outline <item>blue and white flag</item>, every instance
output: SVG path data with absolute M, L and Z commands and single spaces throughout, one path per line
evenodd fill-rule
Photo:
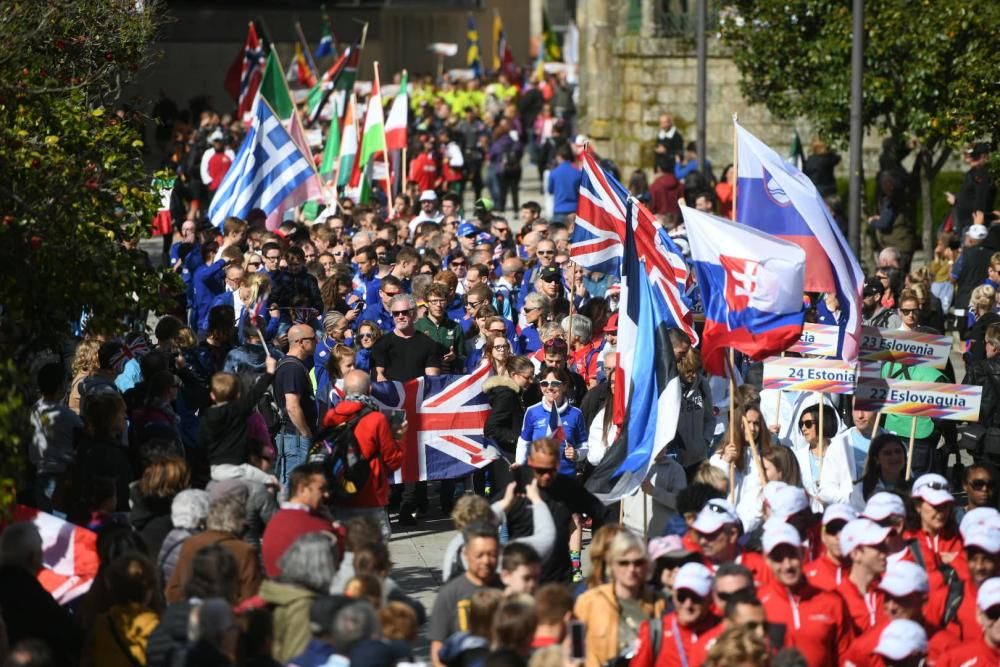
M 681 406 L 681 382 L 677 372 L 669 331 L 674 324 L 662 292 L 654 286 L 644 262 L 639 258 L 633 228 L 633 218 L 638 213 L 630 200 L 626 208 L 625 238 L 623 246 L 621 307 L 618 326 L 618 362 L 615 396 L 624 402 L 624 420 L 618 437 L 587 482 L 587 488 L 605 503 L 609 504 L 635 492 L 646 478 L 657 455 L 675 438 Z
M 245 219 L 252 209 L 260 209 L 269 215 L 274 211 L 303 184 L 316 175 L 315 167 L 297 146 L 274 112 L 264 99 L 258 98 L 252 125 L 212 201 L 208 214 L 213 225 L 220 227 L 229 216 Z

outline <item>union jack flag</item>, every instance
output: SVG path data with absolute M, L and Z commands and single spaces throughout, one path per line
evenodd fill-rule
M 638 255 L 644 262 L 651 281 L 662 293 L 666 301 L 675 326 L 682 329 L 696 345 L 699 339 L 694 327 L 690 305 L 684 295 L 690 286 L 692 278 L 682 253 L 666 232 L 656 222 L 652 213 L 629 193 L 615 178 L 600 166 L 591 150 L 582 152 L 583 172 L 579 193 L 577 214 L 570 252 L 572 260 L 585 269 L 620 276 L 628 202 L 632 203 L 632 216 L 629 222 L 633 229 Z
M 481 384 L 492 372 L 489 364 L 485 364 L 469 375 L 426 376 L 405 382 L 377 382 L 372 384 L 372 397 L 387 407 L 405 410 L 408 424 L 403 465 L 393 475 L 392 483 L 411 482 L 461 477 L 487 465 L 499 456 L 495 449 L 490 448 L 483 432 L 491 408 Z

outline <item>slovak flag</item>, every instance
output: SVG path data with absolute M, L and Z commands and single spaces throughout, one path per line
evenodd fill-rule
M 705 310 L 705 324 L 702 340 L 702 356 L 705 369 L 713 375 L 725 376 L 724 347 L 731 347 L 757 360 L 784 351 L 800 337 L 804 319 L 803 284 L 805 253 L 798 245 L 761 232 L 745 225 L 682 206 L 693 263 Z
M 809 260 L 804 276 L 804 291 L 835 293 L 840 305 L 840 330 L 838 356 L 848 362 L 856 359 L 860 344 L 862 318 L 861 307 L 864 273 L 855 255 L 830 214 L 825 202 L 813 183 L 805 174 L 741 126 L 736 124 L 738 146 L 737 203 L 736 219 L 758 230 L 796 244 L 808 254 Z

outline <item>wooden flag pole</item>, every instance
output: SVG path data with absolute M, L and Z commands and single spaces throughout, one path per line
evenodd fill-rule
M 308 41 L 307 41 L 303 30 L 300 21 L 296 20 L 294 23 L 298 36 L 301 41 L 304 54 L 308 64 L 312 71 L 318 83 L 320 80 L 320 75 L 319 70 L 311 52 Z
M 912 478 L 912 465 L 915 443 L 915 433 L 917 421 L 917 417 L 911 417 L 911 432 L 909 438 L 907 458 L 906 473 L 905 479 L 908 481 Z
M 819 457 L 819 464 L 818 469 L 821 477 L 822 472 L 825 452 L 824 431 L 824 421 L 825 405 L 822 393 L 816 392 L 815 395 L 818 400 L 819 411 L 818 415 L 818 419 Z M 819 479 L 814 480 L 818 489 L 819 484 Z

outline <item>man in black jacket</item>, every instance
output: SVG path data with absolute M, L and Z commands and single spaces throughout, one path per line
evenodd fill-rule
M 954 205 L 954 229 L 963 232 L 973 223 L 973 214 L 980 211 L 989 217 L 993 209 L 997 193 L 997 188 L 987 168 L 990 151 L 987 143 L 976 143 L 973 147 L 967 150 L 964 157 L 969 170 L 965 175 L 961 188 L 957 194 L 945 193 L 949 204 Z
M 573 573 L 573 566 L 567 546 L 570 542 L 570 534 L 573 529 L 573 514 L 584 514 L 592 518 L 595 532 L 605 520 L 608 509 L 573 477 L 558 474 L 560 444 L 549 438 L 542 438 L 532 443 L 528 461 L 528 465 L 534 478 L 538 480 L 541 497 L 551 512 L 555 526 L 555 545 L 550 556 L 543 562 L 541 579 L 543 583 L 553 582 L 570 583 Z M 510 539 L 529 535 L 533 532 L 531 508 L 523 497 L 518 497 L 506 511 Z

